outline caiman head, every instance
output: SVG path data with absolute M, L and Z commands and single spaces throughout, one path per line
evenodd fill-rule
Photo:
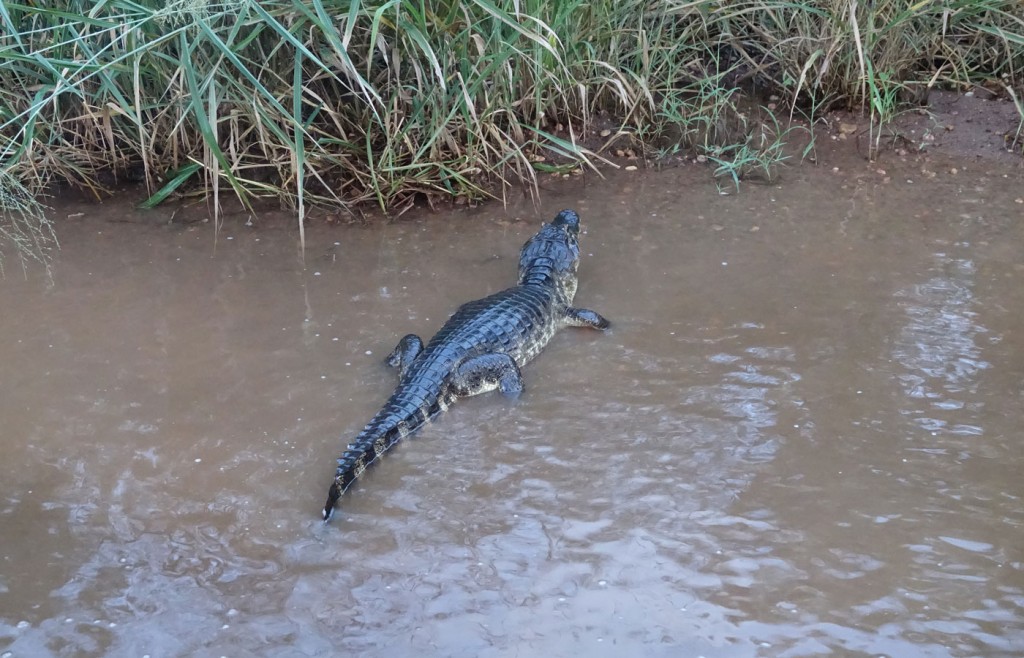
M 564 296 L 565 304 L 571 303 L 576 291 L 578 281 L 576 273 L 579 263 L 579 252 L 578 239 L 580 220 L 576 212 L 567 209 L 562 211 L 549 223 L 543 225 L 536 235 L 526 242 L 522 248 L 519 266 L 519 285 L 540 285 L 553 287 Z

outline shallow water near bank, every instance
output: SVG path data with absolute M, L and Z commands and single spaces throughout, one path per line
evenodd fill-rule
M 410 218 L 374 227 L 311 228 L 303 266 L 293 230 L 229 223 L 215 243 L 209 226 L 167 225 L 117 206 L 89 206 L 84 217 L 61 219 L 53 282 L 11 271 L 0 283 L 0 654 L 7 656 L 812 656 L 1018 656 L 1024 654 L 1024 463 L 1021 451 L 1024 405 L 1024 175 L 1010 167 L 891 163 L 885 175 L 855 160 L 838 176 L 825 167 L 790 169 L 782 186 L 746 186 L 740 195 L 721 196 L 700 170 L 625 175 L 545 191 L 540 212 L 527 204 Z M 384 401 L 396 378 L 381 362 L 403 333 L 431 334 L 458 304 L 513 284 L 519 245 L 562 207 L 576 207 L 585 222 L 579 303 L 612 319 L 611 332 L 565 329 L 524 372 L 527 390 L 517 401 L 493 394 L 462 401 L 368 473 L 326 527 L 317 520 L 338 453 Z

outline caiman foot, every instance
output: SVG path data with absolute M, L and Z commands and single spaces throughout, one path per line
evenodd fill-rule
M 385 360 L 389 366 L 398 368 L 400 377 L 404 375 L 406 371 L 422 350 L 424 345 L 420 337 L 413 334 L 408 334 L 401 339 L 398 344 Z
M 467 397 L 490 391 L 496 388 L 506 395 L 515 396 L 523 391 L 523 380 L 518 366 L 508 354 L 496 353 L 476 356 L 463 361 L 455 370 L 452 382 L 455 392 L 460 396 Z
M 571 307 L 566 310 L 566 318 L 569 326 L 591 328 L 602 330 L 609 328 L 610 322 L 605 318 L 594 311 L 587 309 L 580 309 Z

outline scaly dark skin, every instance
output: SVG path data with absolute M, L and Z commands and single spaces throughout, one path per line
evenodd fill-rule
M 381 409 L 342 454 L 322 513 L 325 522 L 331 518 L 338 500 L 370 464 L 457 399 L 498 389 L 511 396 L 524 390 L 520 369 L 537 355 L 561 327 L 570 326 L 607 330 L 609 322 L 596 312 L 571 306 L 577 287 L 579 217 L 573 210 L 563 210 L 522 247 L 517 286 L 462 305 L 425 347 L 417 335 L 404 336 L 387 361 L 399 371 L 400 383 Z

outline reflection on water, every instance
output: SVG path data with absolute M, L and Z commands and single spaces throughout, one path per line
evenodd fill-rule
M 549 193 L 550 208 L 576 206 L 586 221 L 579 301 L 613 319 L 609 334 L 567 330 L 524 372 L 527 390 L 517 402 L 490 395 L 461 402 L 369 472 L 328 527 L 317 518 L 339 447 L 369 419 L 395 382 L 380 360 L 406 332 L 430 333 L 458 303 L 497 290 L 514 280 L 516 251 L 535 226 L 534 209 L 481 211 L 474 215 L 309 231 L 305 268 L 296 258 L 294 235 L 269 229 L 228 228 L 213 252 L 209 232 L 140 222 L 109 226 L 100 215 L 64 226 L 55 284 L 12 278 L 0 282 L 0 418 L 0 656 L 707 656 L 1016 656 L 1024 654 L 1024 510 L 1019 443 L 1024 375 L 1024 288 L 1018 285 L 1024 228 L 1004 178 L 979 174 L 896 189 L 807 169 L 782 189 L 752 186 L 739 196 L 721 197 L 702 179 L 684 170 Z
M 977 342 L 978 334 L 986 334 L 986 329 L 977 323 L 972 291 L 975 268 L 973 261 L 965 258 L 953 259 L 939 252 L 934 269 L 941 273 L 920 284 L 900 291 L 896 294 L 907 316 L 907 322 L 894 343 L 893 357 L 908 371 L 899 377 L 904 393 L 910 398 L 921 400 L 926 407 L 907 411 L 915 416 L 914 422 L 923 429 L 932 433 L 945 432 L 968 435 L 982 435 L 982 427 L 961 421 L 974 415 L 982 403 L 976 402 L 967 407 L 977 390 L 979 372 L 990 365 L 981 358 L 981 349 Z M 941 417 L 945 411 L 954 411 L 951 417 L 961 419 L 952 423 Z

